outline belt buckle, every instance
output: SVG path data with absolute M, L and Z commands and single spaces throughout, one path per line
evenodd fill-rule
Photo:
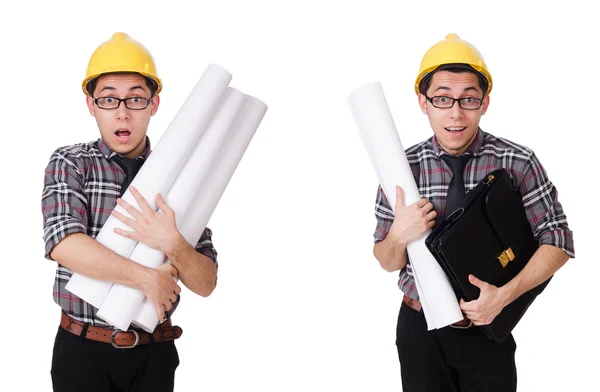
M 112 332 L 111 337 L 111 343 L 113 347 L 120 349 L 128 349 L 136 347 L 139 342 L 139 335 L 136 330 L 124 331 L 117 329 Z M 115 334 L 119 332 L 132 332 L 135 336 L 135 340 L 133 344 L 134 345 L 126 346 L 121 346 L 117 344 L 115 340 Z
M 469 323 L 465 326 L 464 326 L 453 324 L 448 325 L 452 328 L 457 329 L 468 329 L 474 325 L 472 321 L 472 320 L 469 319 Z M 463 321 L 462 319 L 461 321 Z

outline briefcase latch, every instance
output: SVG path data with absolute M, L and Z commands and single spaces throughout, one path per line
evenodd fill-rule
M 509 246 L 509 248 L 505 250 L 497 257 L 503 267 L 506 267 L 508 263 L 514 260 L 515 256 L 511 248 Z

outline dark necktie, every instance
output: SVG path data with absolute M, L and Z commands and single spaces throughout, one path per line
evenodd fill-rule
M 472 155 L 463 155 L 458 157 L 444 154 L 440 157 L 446 162 L 453 172 L 453 176 L 450 182 L 447 195 L 445 211 L 445 217 L 449 216 L 452 212 L 456 211 L 460 206 L 465 194 L 464 180 L 463 176 L 464 170 L 471 156 Z
M 122 197 L 128 187 L 131 183 L 143 164 L 145 159 L 136 158 L 138 159 L 133 159 L 125 158 L 116 154 L 113 158 L 117 163 L 125 172 L 125 179 L 121 185 L 120 196 Z

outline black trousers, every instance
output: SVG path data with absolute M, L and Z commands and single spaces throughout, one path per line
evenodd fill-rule
M 137 392 L 158 391 L 162 392 L 173 391 L 175 370 L 179 364 L 179 360 L 177 350 L 173 341 L 163 342 L 143 345 L 130 349 L 118 349 L 109 344 L 85 339 L 72 334 L 59 327 L 56 337 L 53 352 L 51 374 L 54 391 L 59 392 L 83 391 L 90 392 Z
M 516 345 L 512 335 L 499 344 L 487 339 L 479 326 L 466 329 L 457 329 L 449 327 L 428 331 L 423 312 L 417 312 L 403 302 L 400 310 L 397 327 L 397 338 L 396 343 L 400 362 L 403 392 L 482 392 L 509 392 L 516 391 L 517 380 L 515 358 Z

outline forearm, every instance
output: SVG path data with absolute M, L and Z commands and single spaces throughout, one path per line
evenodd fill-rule
M 509 304 L 526 292 L 541 284 L 549 278 L 566 263 L 569 257 L 562 249 L 549 245 L 541 245 L 531 258 L 527 264 L 519 274 L 509 282 L 501 288 L 505 297 L 505 306 Z
M 165 252 L 172 264 L 178 270 L 178 276 L 185 286 L 198 295 L 205 297 L 209 296 L 213 291 L 216 285 L 217 270 L 214 262 L 209 258 L 199 253 L 181 236 L 176 242 L 174 248 Z
M 388 237 L 374 245 L 373 251 L 374 255 L 383 269 L 389 272 L 400 270 L 406 266 L 408 258 L 407 259 L 406 245 L 404 244 L 393 243 Z
M 147 278 L 149 273 L 149 269 L 139 264 L 119 255 L 92 238 L 82 233 L 74 233 L 66 237 L 54 247 L 50 254 L 53 259 L 72 271 L 94 279 L 112 282 L 139 289 L 143 289 L 143 283 Z

